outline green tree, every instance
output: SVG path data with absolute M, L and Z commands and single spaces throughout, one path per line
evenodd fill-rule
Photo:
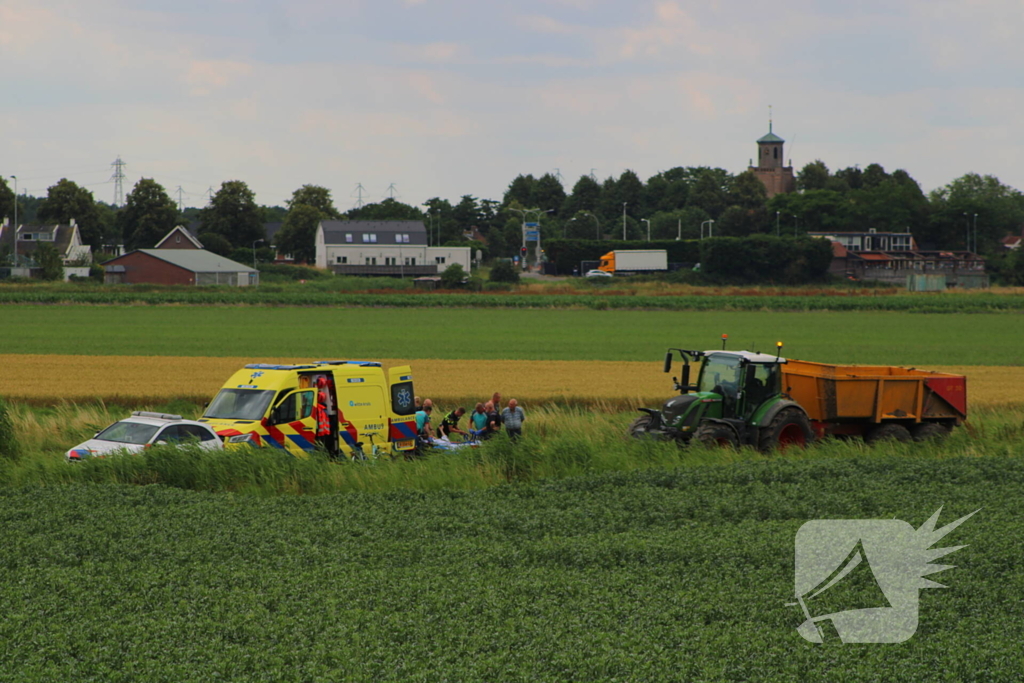
M 601 196 L 601 185 L 589 175 L 582 175 L 572 189 L 571 194 L 567 196 L 560 211 L 560 215 L 567 216 L 575 215 L 578 211 L 595 211 L 599 208 Z
M 849 189 L 855 190 L 863 188 L 863 172 L 857 167 L 849 167 L 835 172 L 833 177 L 844 181 Z
M 826 189 L 830 177 L 829 170 L 826 164 L 819 159 L 807 164 L 798 172 L 796 180 L 797 188 L 801 190 L 821 190 Z
M 468 275 L 460 264 L 454 262 L 444 270 L 441 275 L 441 284 L 444 289 L 456 289 L 462 286 L 463 282 L 468 276 Z
M 199 233 L 198 238 L 206 250 L 225 257 L 229 257 L 235 248 L 225 237 L 217 233 Z
M 931 212 L 927 233 L 928 239 L 936 247 L 950 249 L 965 249 L 969 230 L 972 236 L 977 225 L 978 250 L 983 253 L 996 253 L 999 249 L 999 240 L 1009 234 L 1019 234 L 1020 227 L 1024 222 L 1024 195 L 1019 191 L 1002 183 L 994 176 L 969 173 L 932 192 L 929 196 Z
M 490 272 L 489 278 L 491 282 L 518 283 L 520 280 L 520 276 L 516 269 L 510 261 L 506 260 L 501 260 L 494 264 Z
M 263 211 L 256 203 L 254 194 L 244 181 L 232 180 L 223 182 L 217 193 L 213 195 L 209 206 L 202 210 L 200 216 L 202 232 L 220 235 L 232 246 L 251 247 L 253 242 L 265 238 L 263 223 Z M 206 241 L 200 238 L 207 247 Z
M 524 176 L 520 174 L 511 182 L 504 195 L 502 204 L 506 206 L 515 201 L 524 206 L 534 206 L 534 188 L 537 182 L 532 174 Z
M 881 184 L 887 180 L 889 176 L 881 165 L 873 163 L 865 168 L 862 177 L 862 184 L 865 189 L 871 189 Z
M 116 225 L 118 233 L 124 236 L 126 248 L 130 250 L 148 248 L 152 248 L 179 223 L 179 217 L 177 208 L 162 186 L 153 179 L 141 178 L 127 197 L 123 209 L 117 214 Z
M 745 171 L 732 178 L 729 191 L 729 200 L 731 205 L 738 206 L 745 210 L 752 211 L 764 209 L 767 199 L 767 192 L 763 183 L 751 171 Z
M 697 177 L 690 190 L 687 206 L 693 206 L 703 210 L 712 217 L 717 217 L 729 204 L 729 197 L 728 193 L 730 176 L 720 169 L 694 169 L 698 172 Z
M 14 193 L 7 182 L 6 177 L 0 175 L 0 224 L 6 218 L 10 219 L 13 225 L 14 217 L 14 211 L 16 198 Z M 18 218 L 20 223 L 23 213 L 20 204 L 18 210 Z
M 326 218 L 322 211 L 312 205 L 292 203 L 284 224 L 275 237 L 275 245 L 278 251 L 284 254 L 290 254 L 297 262 L 314 263 L 316 259 L 316 235 L 319 223 Z
M 37 265 L 41 270 L 41 279 L 51 281 L 62 280 L 64 275 L 62 259 L 55 246 L 50 243 L 40 243 L 37 247 L 34 254 L 34 259 Z
M 546 173 L 537 180 L 533 189 L 533 201 L 534 205 L 544 210 L 553 210 L 553 215 L 557 215 L 565 201 L 566 194 L 561 182 L 552 174 Z
M 38 221 L 68 224 L 71 219 L 75 220 L 84 244 L 100 246 L 103 236 L 101 230 L 99 213 L 92 193 L 66 178 L 63 178 L 54 185 L 48 188 L 47 197 L 40 203 L 37 213 Z
M 354 220 L 370 220 L 374 221 L 397 220 L 422 220 L 423 212 L 416 207 L 401 202 L 392 198 L 387 198 L 378 203 L 369 203 L 346 212 L 345 217 Z
M 321 186 L 307 184 L 294 191 L 291 199 L 286 202 L 290 210 L 300 205 L 310 206 L 318 210 L 324 219 L 331 219 L 336 220 L 340 219 L 341 215 L 334 206 L 330 190 Z

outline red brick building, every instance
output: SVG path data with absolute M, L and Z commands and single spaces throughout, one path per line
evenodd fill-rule
M 155 249 L 181 249 L 200 250 L 204 249 L 202 243 L 195 237 L 183 226 L 179 225 L 172 229 L 155 247 Z
M 104 263 L 105 284 L 130 284 L 149 283 L 169 285 L 217 285 L 248 286 L 258 284 L 258 272 L 252 268 L 205 250 L 164 248 L 135 250 Z

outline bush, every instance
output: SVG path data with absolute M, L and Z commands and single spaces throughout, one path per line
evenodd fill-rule
M 832 257 L 832 248 L 830 242 L 822 239 L 806 238 L 778 237 L 763 235 L 754 235 L 745 238 L 726 237 L 710 238 L 702 241 L 700 248 L 701 274 L 710 281 L 725 283 L 759 283 L 800 284 L 827 280 Z
M 520 276 L 511 262 L 506 260 L 496 262 L 490 272 L 489 280 L 492 282 L 517 284 L 520 280 Z
M 468 275 L 460 264 L 454 263 L 447 267 L 441 275 L 441 284 L 444 289 L 456 289 L 462 287 L 468 279 Z
M 21 454 L 21 450 L 20 445 L 15 434 L 14 428 L 6 401 L 0 396 L 0 458 L 13 459 L 19 458 Z
M 268 264 L 260 263 L 258 267 L 262 281 L 291 281 L 324 279 L 328 280 L 334 277 L 330 272 L 310 267 L 285 264 Z

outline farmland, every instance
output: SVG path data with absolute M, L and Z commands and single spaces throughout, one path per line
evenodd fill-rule
M 779 460 L 579 477 L 470 492 L 446 491 L 259 499 L 148 487 L 98 486 L 0 489 L 0 518 L 6 537 L 0 548 L 0 680 L 36 681 L 331 680 L 892 680 L 1009 681 L 1019 676 L 1020 593 L 1024 586 L 1018 546 L 1024 465 L 1018 458 L 933 458 L 907 454 L 835 460 Z M 801 617 L 792 602 L 793 536 L 807 518 L 900 518 L 918 526 L 942 504 L 942 523 L 983 508 L 941 545 L 968 544 L 936 579 L 951 588 L 922 590 L 918 635 L 899 646 L 810 645 L 795 633 Z
M 52 354 L 158 356 L 227 356 L 251 358 L 360 358 L 574 360 L 638 361 L 657 363 L 667 346 L 717 347 L 721 333 L 731 334 L 730 348 L 772 349 L 778 339 L 785 341 L 788 356 L 826 362 L 901 364 L 919 366 L 950 365 L 1024 365 L 1024 316 L 1008 313 L 980 313 L 967 315 L 879 312 L 711 312 L 457 309 L 435 308 L 367 308 L 172 306 L 4 306 L 0 308 L 0 349 L 6 354 Z

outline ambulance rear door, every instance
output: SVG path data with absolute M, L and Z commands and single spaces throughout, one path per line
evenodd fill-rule
M 391 416 L 390 439 L 395 449 L 403 451 L 415 449 L 416 429 L 415 416 L 416 408 L 414 400 L 415 394 L 411 367 L 407 365 L 392 367 L 388 372 Z

